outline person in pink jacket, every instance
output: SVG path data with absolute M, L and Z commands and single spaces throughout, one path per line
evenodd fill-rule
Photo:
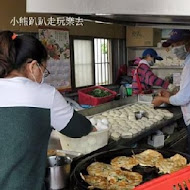
M 168 82 L 160 78 L 153 73 L 150 66 L 151 66 L 154 64 L 154 60 L 163 60 L 162 58 L 158 56 L 157 52 L 153 49 L 151 48 L 149 48 L 145 50 L 142 55 L 142 60 L 140 61 L 138 66 L 134 73 L 133 78 L 132 86 L 133 90 L 133 94 L 148 94 L 152 93 L 152 86 L 159 86 L 165 89 L 167 89 L 167 88 L 169 84 Z

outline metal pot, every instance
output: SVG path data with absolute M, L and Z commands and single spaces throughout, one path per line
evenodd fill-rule
M 60 190 L 68 186 L 70 174 L 71 164 L 72 160 L 70 157 L 66 156 L 49 156 L 47 160 L 46 177 L 45 179 L 46 183 L 46 188 L 52 190 Z

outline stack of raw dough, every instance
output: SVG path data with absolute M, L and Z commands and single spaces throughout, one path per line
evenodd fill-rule
M 143 131 L 150 128 L 155 124 L 164 119 L 170 119 L 173 117 L 173 113 L 169 112 L 168 110 L 160 109 L 154 109 L 153 105 L 147 104 L 138 103 L 131 105 L 127 105 L 106 111 L 99 114 L 93 115 L 95 116 L 90 117 L 90 120 L 94 126 L 95 126 L 101 123 L 107 123 L 108 120 L 109 132 L 109 133 L 112 139 L 117 140 L 120 138 L 131 138 L 137 135 Z M 135 113 L 141 111 L 145 113 L 145 117 L 141 117 L 143 118 L 137 120 L 135 116 Z

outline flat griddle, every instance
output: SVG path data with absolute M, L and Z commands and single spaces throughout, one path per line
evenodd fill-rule
M 134 154 L 138 154 L 148 149 L 137 149 L 125 148 L 121 148 L 123 149 L 119 149 L 110 151 L 106 151 L 94 154 L 84 158 L 85 159 L 81 159 L 73 170 L 70 177 L 71 187 L 72 190 L 87 190 L 89 185 L 82 179 L 80 174 L 82 173 L 84 175 L 88 175 L 87 170 L 86 170 L 89 165 L 94 162 L 103 162 L 109 164 L 111 160 L 115 157 L 120 156 L 131 156 Z M 135 166 L 132 171 L 135 171 L 139 173 L 143 176 L 143 181 L 142 183 L 149 181 L 158 177 L 162 175 L 158 173 L 158 172 L 157 168 L 153 167 L 147 167 Z M 187 159 L 187 162 L 190 162 L 190 155 L 183 153 L 175 151 L 165 150 L 155 150 L 161 153 L 164 157 L 164 158 L 168 158 L 176 154 L 177 153 L 183 156 Z M 99 189 L 95 189 L 93 190 L 97 190 Z

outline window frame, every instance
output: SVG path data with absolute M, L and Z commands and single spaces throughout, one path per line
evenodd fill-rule
M 93 86 L 95 85 L 95 55 L 94 42 L 95 38 L 105 39 L 110 40 L 111 46 L 111 52 L 110 50 L 111 56 L 111 62 L 112 78 L 112 84 L 104 85 L 101 86 L 109 86 L 114 84 L 113 74 L 114 70 L 113 71 L 114 67 L 113 58 L 112 52 L 113 53 L 112 47 L 113 45 L 112 40 L 113 40 L 112 38 L 98 37 L 81 36 L 70 35 L 70 44 L 71 58 L 70 63 L 71 61 L 71 81 L 72 91 L 78 91 L 76 90 L 80 89 Z M 74 54 L 74 40 L 88 40 L 92 41 L 92 55 L 93 73 L 93 85 L 84 86 L 80 87 L 76 87 L 75 75 L 75 71 Z
M 105 40 L 109 41 L 109 45 L 108 46 L 111 50 L 107 56 L 108 61 L 109 59 L 111 60 L 106 62 L 108 63 L 111 64 L 110 70 L 112 71 L 110 73 L 109 71 L 108 80 L 110 79 L 111 80 L 111 84 L 98 84 L 96 85 L 107 86 L 113 85 L 113 56 L 112 52 L 113 54 L 112 47 L 112 39 L 108 38 L 99 37 L 95 37 L 94 40 L 95 42 L 95 39 L 101 40 L 103 39 L 105 43 Z M 105 62 L 97 63 L 95 61 L 94 65 L 95 63 L 94 67 L 96 67 L 96 64 L 102 64 L 100 65 L 105 64 L 107 63 Z M 102 62 L 102 58 L 101 56 L 101 60 Z M 102 76 L 100 78 L 104 78 Z M 102 73 L 101 71 L 101 76 L 102 74 Z
M 94 86 L 95 82 L 95 68 L 94 66 L 95 62 L 94 55 L 94 37 L 79 36 L 75 36 L 74 35 L 70 36 L 71 54 L 71 80 L 72 88 L 73 90 L 77 90 L 83 88 L 91 86 Z M 75 69 L 74 54 L 74 40 L 88 40 L 92 41 L 92 60 L 93 68 L 92 66 L 93 74 L 93 84 L 91 85 L 79 87 L 76 87 L 75 74 Z

